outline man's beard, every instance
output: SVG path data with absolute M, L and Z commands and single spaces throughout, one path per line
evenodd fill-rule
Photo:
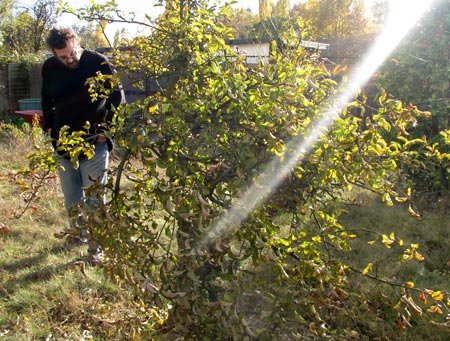
M 67 64 L 67 67 L 71 69 L 75 69 L 78 68 L 79 64 L 79 61 L 74 61 L 69 64 Z

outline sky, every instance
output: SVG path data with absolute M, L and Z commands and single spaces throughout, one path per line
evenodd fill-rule
M 161 7 L 154 7 L 156 1 L 152 0 L 115 0 L 120 10 L 127 12 L 134 12 L 137 18 L 143 18 L 145 13 L 149 14 L 154 13 L 154 16 L 158 15 L 162 11 Z M 248 9 L 257 14 L 259 0 L 237 0 L 235 7 Z M 107 25 L 107 34 L 110 39 L 113 37 L 115 32 L 123 26 L 131 34 L 135 33 L 138 27 L 131 25 L 126 25 L 122 26 L 118 25 L 109 25 L 109 28 Z M 77 23 L 75 16 L 66 14 L 62 16 L 58 22 L 60 25 L 71 26 Z M 69 3 L 72 8 L 77 9 L 89 4 L 89 0 L 63 0 Z M 35 0 L 18 0 L 19 6 L 30 7 L 35 3 Z M 291 0 L 291 6 L 300 2 L 304 2 L 306 0 Z M 105 3 L 107 0 L 95 0 L 95 3 Z M 226 0 L 221 0 L 224 4 Z
M 133 11 L 136 13 L 144 13 L 149 11 L 154 10 L 153 5 L 157 2 L 153 0 L 115 0 L 121 10 L 128 11 Z M 258 0 L 238 0 L 236 6 L 242 8 L 246 9 L 250 9 L 257 14 L 258 8 Z M 67 1 L 65 2 L 69 2 L 71 7 L 75 8 L 80 7 L 84 5 L 89 3 L 89 0 L 75 0 Z M 18 0 L 19 4 L 26 6 L 32 5 L 36 1 L 32 0 Z M 307 1 L 305 0 L 291 0 L 291 4 L 293 5 L 297 3 Z M 95 2 L 101 3 L 105 3 L 105 0 L 96 0 Z
M 152 6 L 156 2 L 153 0 L 115 0 L 121 10 L 128 11 L 133 11 L 136 13 L 145 13 L 156 9 Z M 240 8 L 249 9 L 256 13 L 258 12 L 258 6 L 259 0 L 237 0 L 237 4 L 235 6 Z M 89 3 L 89 0 L 75 0 L 67 1 L 65 2 L 69 2 L 71 7 L 77 8 Z M 18 3 L 25 6 L 30 6 L 36 1 L 32 0 L 19 0 Z M 308 0 L 291 0 L 291 6 L 302 2 L 306 2 Z M 366 7 L 369 9 L 374 0 L 366 0 Z M 98 0 L 94 1 L 100 3 L 105 3 L 105 0 Z M 224 2 L 226 0 L 221 0 Z
M 150 13 L 154 12 L 155 16 L 161 12 L 161 8 L 152 6 L 157 2 L 153 0 L 115 0 L 120 10 L 127 12 L 132 12 L 136 13 L 137 17 L 142 17 L 146 13 Z M 237 0 L 235 7 L 248 9 L 257 14 L 259 0 Z M 75 24 L 76 20 L 75 16 L 67 14 L 60 18 L 59 23 L 66 26 L 71 26 Z M 71 7 L 76 9 L 82 7 L 87 4 L 89 4 L 89 0 L 75 0 L 67 1 L 65 2 L 69 2 Z M 117 25 L 116 26 L 110 25 L 107 31 L 108 37 L 112 38 L 117 30 L 121 28 L 121 26 Z M 30 7 L 34 4 L 35 0 L 19 0 L 18 2 L 20 6 Z M 123 27 L 132 35 L 138 28 L 127 25 Z M 291 6 L 305 1 L 307 0 L 291 0 Z M 366 0 L 366 8 L 369 9 L 374 0 Z M 107 0 L 95 0 L 96 3 L 103 3 Z M 220 0 L 224 2 L 227 0 Z
M 133 11 L 137 13 L 144 13 L 148 11 L 153 9 L 154 0 L 116 0 L 117 5 L 118 3 L 119 8 L 125 11 Z M 257 14 L 258 10 L 258 6 L 259 0 L 237 0 L 237 4 L 234 6 L 246 9 L 250 9 Z M 80 7 L 90 2 L 88 0 L 73 0 L 69 1 L 65 0 L 74 8 Z M 36 0 L 19 0 L 18 3 L 25 6 L 31 6 Z M 306 2 L 308 0 L 291 0 L 291 6 L 302 2 Z M 371 4 L 376 0 L 365 0 L 367 8 L 370 8 Z M 104 0 L 96 0 L 95 2 L 101 3 L 106 1 Z

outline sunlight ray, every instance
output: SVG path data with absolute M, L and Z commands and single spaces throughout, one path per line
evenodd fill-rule
M 198 249 L 203 249 L 215 239 L 238 227 L 253 211 L 266 201 L 269 196 L 280 184 L 283 180 L 312 148 L 329 128 L 345 107 L 352 99 L 360 87 L 366 83 L 382 63 L 398 45 L 409 31 L 415 26 L 420 18 L 435 0 L 398 0 L 393 2 L 385 27 L 361 63 L 350 76 L 348 82 L 341 84 L 334 95 L 330 96 L 321 107 L 322 117 L 305 136 L 300 136 L 289 142 L 289 148 L 285 150 L 296 150 L 291 155 L 284 155 L 282 164 L 278 158 L 273 160 L 268 166 L 265 171 L 261 173 L 254 183 L 212 227 L 203 237 L 198 245 Z

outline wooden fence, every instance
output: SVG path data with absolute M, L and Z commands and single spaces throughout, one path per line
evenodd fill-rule
M 30 64 L 22 63 L 11 63 L 0 69 L 0 119 L 15 111 L 19 110 L 19 100 L 30 98 L 40 98 L 41 87 L 42 83 L 41 74 L 42 63 L 34 63 Z M 144 97 L 151 93 L 158 91 L 159 87 L 156 81 L 152 79 L 143 79 L 144 90 L 133 86 L 133 82 L 137 79 L 143 80 L 139 75 L 134 75 L 134 81 L 131 79 L 122 79 L 126 97 L 128 102 L 132 102 L 138 98 Z
M 11 63 L 0 69 L 0 114 L 11 113 L 19 109 L 19 99 L 36 98 L 40 97 L 41 79 L 41 63 Z

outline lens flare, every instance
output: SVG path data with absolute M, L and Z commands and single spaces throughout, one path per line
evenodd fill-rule
M 398 45 L 409 31 L 415 26 L 420 18 L 432 4 L 434 0 L 397 0 L 391 2 L 391 8 L 385 27 L 370 50 L 361 63 L 350 76 L 348 82 L 340 86 L 334 95 L 330 96 L 321 107 L 322 117 L 305 136 L 298 137 L 290 141 L 287 150 L 295 150 L 295 152 L 283 156 L 284 161 L 282 165 L 279 159 L 274 159 L 255 181 L 255 183 L 233 205 L 212 227 L 203 237 L 198 245 L 199 248 L 203 248 L 216 239 L 237 227 L 248 217 L 251 212 L 261 205 L 310 150 L 326 132 L 345 107 L 351 100 L 360 87 L 366 83 L 383 62 Z

